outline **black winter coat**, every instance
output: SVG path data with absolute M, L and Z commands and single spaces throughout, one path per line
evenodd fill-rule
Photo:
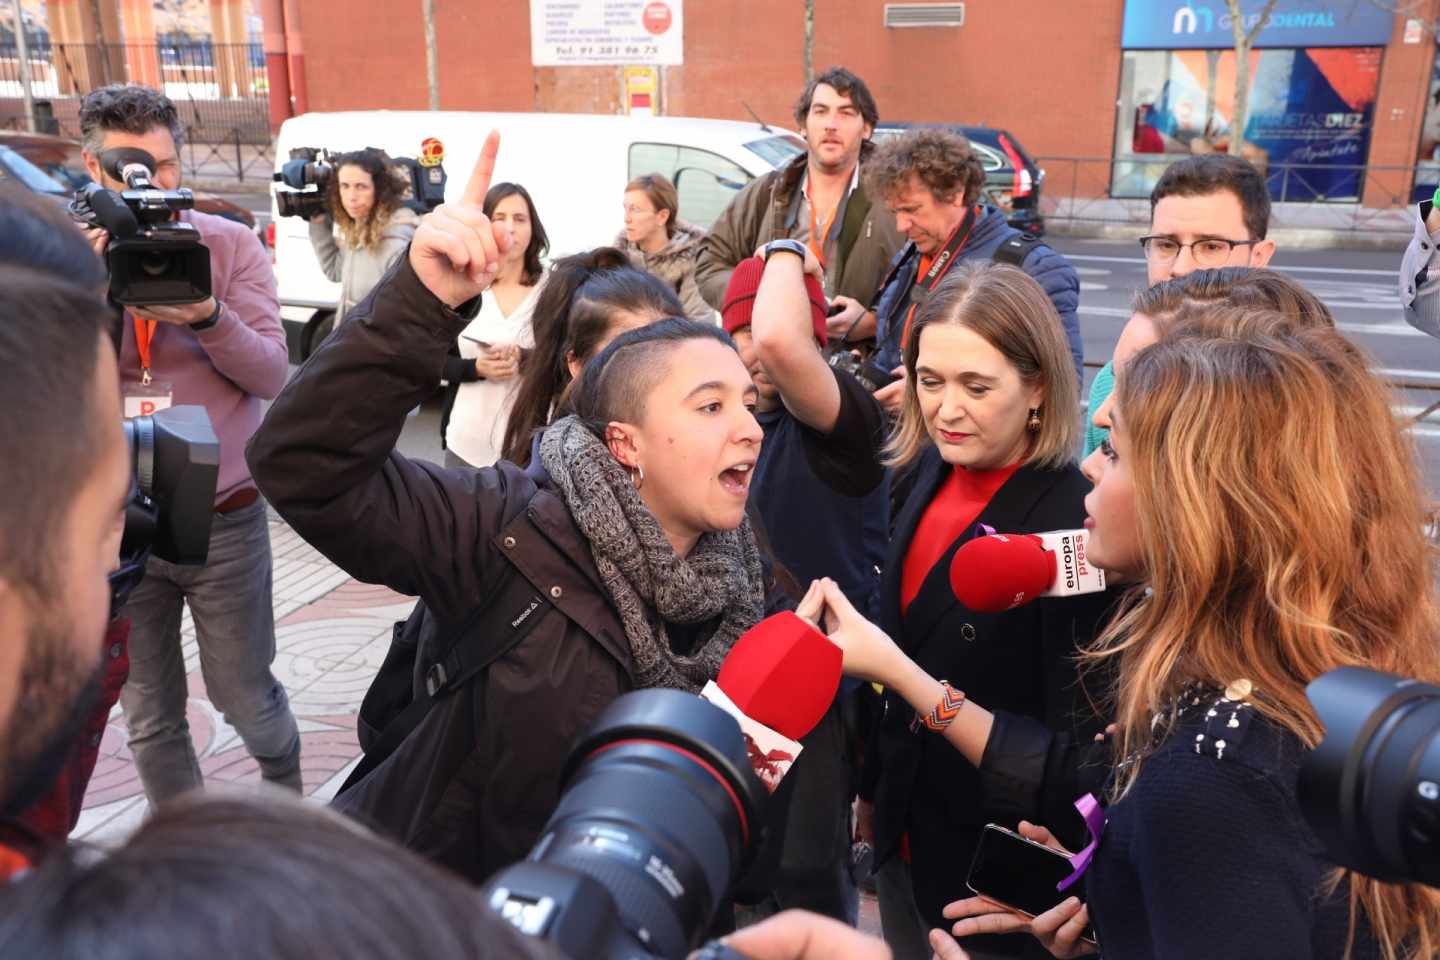
M 892 691 L 886 694 L 883 716 L 866 762 L 863 793 L 874 798 L 877 860 L 897 854 L 902 835 L 909 833 L 912 878 L 918 909 L 931 926 L 949 928 L 940 913 L 945 904 L 970 895 L 964 883 L 980 831 L 988 821 L 1012 827 L 1021 817 L 1044 823 L 1065 837 L 1084 825 L 1070 803 L 1088 788 L 1080 781 L 1077 756 L 1105 725 L 1090 704 L 1097 691 L 1079 683 L 1075 652 L 1091 640 L 1113 600 L 1111 594 L 1042 599 L 999 614 L 976 613 L 962 606 L 949 586 L 949 566 L 956 550 L 970 535 L 959 537 L 930 572 L 903 618 L 900 612 L 900 583 L 905 559 L 921 517 L 952 468 L 931 447 L 918 462 L 914 489 L 897 521 L 880 593 L 880 624 L 929 675 L 947 680 L 997 717 L 980 769 L 974 767 L 945 739 L 923 729 L 910 732 L 914 711 Z M 994 496 L 976 521 L 1003 533 L 1031 533 L 1080 527 L 1084 517 L 1083 498 L 1091 487 L 1072 464 L 1060 470 L 1021 467 Z M 1006 950 L 1005 944 L 981 937 L 975 948 Z
M 539 466 L 527 472 L 503 460 L 493 468 L 447 470 L 393 451 L 409 410 L 435 390 L 450 345 L 478 307 L 478 298 L 455 312 L 425 289 L 404 257 L 286 386 L 248 447 L 247 459 L 261 492 L 300 535 L 353 577 L 420 597 L 440 623 L 460 623 L 511 567 L 546 600 L 542 617 L 517 646 L 489 668 L 482 681 L 440 701 L 400 749 L 351 791 L 374 791 L 350 803 L 416 812 L 410 823 L 385 825 L 416 850 L 478 881 L 528 853 L 558 800 L 561 768 L 572 743 L 610 702 L 635 686 L 633 663 L 622 623 L 595 565 L 589 543 L 575 525 L 562 497 Z M 766 605 L 776 610 L 787 602 L 778 587 L 771 588 Z

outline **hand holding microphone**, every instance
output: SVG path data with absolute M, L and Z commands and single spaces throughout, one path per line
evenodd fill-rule
M 843 653 L 843 671 L 845 675 L 890 686 L 904 670 L 909 660 L 886 633 L 859 613 L 833 580 L 826 578 L 814 581 L 796 612 L 798 616 L 817 626 Z
M 953 556 L 950 571 L 950 584 L 958 600 L 970 610 L 983 613 L 997 613 L 1016 608 L 1042 597 L 1061 597 L 1105 591 L 1106 573 L 1089 562 L 1087 556 L 1088 532 L 1082 529 L 1035 534 L 994 534 L 975 538 L 962 545 Z

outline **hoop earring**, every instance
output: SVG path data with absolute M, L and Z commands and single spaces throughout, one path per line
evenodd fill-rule
M 1027 421 L 1027 429 L 1031 432 L 1037 432 L 1041 429 L 1042 421 L 1040 417 L 1038 408 L 1031 408 L 1029 411 L 1029 417 Z
M 643 466 L 637 465 L 632 473 L 631 477 L 634 488 L 638 491 L 642 488 L 645 478 Z

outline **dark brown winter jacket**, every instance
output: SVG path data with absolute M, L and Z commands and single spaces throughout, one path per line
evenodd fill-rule
M 621 620 L 598 573 L 591 550 L 543 468 L 522 469 L 504 461 L 491 468 L 450 470 L 394 452 L 408 411 L 435 392 L 448 348 L 468 319 L 438 302 L 403 258 L 285 387 L 246 452 L 256 483 L 275 509 L 306 540 L 353 577 L 420 597 L 440 623 L 461 623 L 500 579 L 518 572 L 540 600 L 525 638 L 464 690 L 438 701 L 403 746 L 342 797 L 339 808 L 366 811 L 384 833 L 477 881 L 527 854 L 559 799 L 561 768 L 573 741 L 612 700 L 635 687 L 633 664 Z M 773 579 L 766 606 L 779 609 L 787 600 Z

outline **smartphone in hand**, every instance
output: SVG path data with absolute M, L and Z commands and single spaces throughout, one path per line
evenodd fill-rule
M 1062 892 L 1056 887 L 1074 871 L 1069 856 L 995 824 L 987 824 L 982 831 L 967 881 L 967 887 L 974 893 L 990 901 L 1033 918 L 1081 892 L 1078 884 Z M 1087 928 L 1083 935 L 1084 940 L 1094 943 L 1094 929 Z

